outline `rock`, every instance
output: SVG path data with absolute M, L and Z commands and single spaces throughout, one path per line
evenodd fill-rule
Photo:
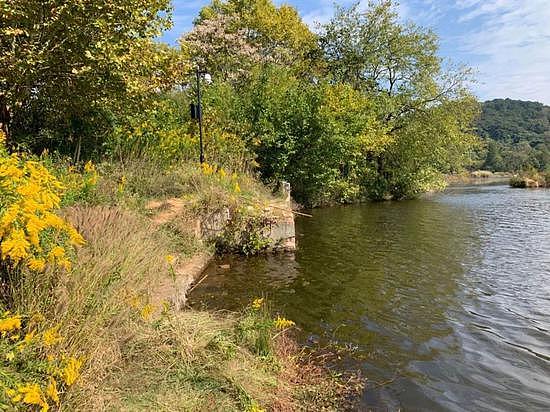
M 226 269 L 224 270 L 230 269 L 231 266 L 228 264 L 223 264 L 218 266 L 222 269 Z

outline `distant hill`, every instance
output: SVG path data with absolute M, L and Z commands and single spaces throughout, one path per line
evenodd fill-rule
M 535 168 L 539 170 L 545 170 L 550 168 L 550 107 L 537 102 L 524 101 L 507 99 L 496 99 L 482 103 L 482 113 L 477 125 L 478 135 L 487 141 L 487 151 L 481 168 L 496 171 L 517 171 Z

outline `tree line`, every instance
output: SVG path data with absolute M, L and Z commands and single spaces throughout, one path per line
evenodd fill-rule
M 493 171 L 511 171 L 515 172 L 532 169 L 542 171 L 550 169 L 550 107 L 546 106 L 541 103 L 507 99 L 496 99 L 482 103 L 482 112 L 477 124 L 478 135 L 486 142 L 487 149 L 481 161 L 481 167 Z
M 337 7 L 333 18 L 313 30 L 303 22 L 296 9 L 288 5 L 277 6 L 270 0 L 214 0 L 200 11 L 189 32 L 183 33 L 176 48 L 156 41 L 161 32 L 171 26 L 171 5 L 169 0 L 1 0 L 0 17 L 6 23 L 0 31 L 0 111 L 12 150 L 48 151 L 72 156 L 76 160 L 96 158 L 124 161 L 137 157 L 151 159 L 162 165 L 197 159 L 197 125 L 190 117 L 188 106 L 195 98 L 193 71 L 197 67 L 210 73 L 214 82 L 204 85 L 205 146 L 207 161 L 231 169 L 256 173 L 266 182 L 290 181 L 297 200 L 309 205 L 355 201 L 360 199 L 407 198 L 442 185 L 443 174 L 455 172 L 470 164 L 480 145 L 473 128 L 480 107 L 468 89 L 471 70 L 444 62 L 438 55 L 438 38 L 432 31 L 400 19 L 395 4 L 389 0 L 372 1 L 366 6 Z

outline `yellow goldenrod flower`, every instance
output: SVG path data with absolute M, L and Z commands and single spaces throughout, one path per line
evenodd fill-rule
M 87 243 L 80 233 L 77 230 L 72 227 L 68 225 L 67 224 L 66 229 L 69 235 L 70 241 L 74 246 L 81 246 L 85 244 Z
M 257 298 L 253 300 L 252 304 L 252 308 L 257 310 L 260 309 L 264 302 L 264 298 Z
M 127 180 L 125 175 L 123 175 L 119 180 L 118 185 L 118 189 L 117 189 L 119 194 L 123 193 Z
M 295 322 L 294 322 L 291 320 L 286 319 L 283 317 L 278 316 L 274 323 L 276 328 L 279 329 L 285 329 L 290 327 L 295 326 Z
M 140 304 L 140 297 L 136 295 L 129 298 L 128 301 L 129 306 L 135 309 L 137 309 Z
M 80 369 L 83 364 L 83 360 L 81 360 L 71 357 L 68 361 L 66 365 L 61 372 L 64 382 L 69 386 L 73 385 L 76 381 L 80 375 Z
M 17 315 L 18 316 L 9 317 L 5 319 L 0 319 L 0 332 L 8 332 L 21 329 L 21 316 Z
M 55 246 L 50 252 L 48 255 L 48 256 L 51 261 L 55 260 L 59 260 L 58 261 L 65 256 L 65 250 L 63 247 L 59 246 Z
M 201 166 L 203 173 L 203 174 L 208 175 L 212 175 L 214 172 L 214 168 L 210 165 L 208 163 L 204 162 Z
M 45 269 L 47 258 L 50 262 L 66 268 L 70 267 L 70 262 L 65 256 L 66 252 L 65 247 L 82 245 L 85 241 L 76 230 L 55 213 L 60 204 L 64 186 L 40 161 L 32 160 L 27 156 L 18 154 L 8 155 L 0 150 L 0 193 L 4 201 L 0 213 L 0 237 L 2 241 L 0 247 L 0 259 L 14 268 L 23 262 L 32 271 L 40 272 Z M 59 243 L 51 245 L 43 234 L 48 229 L 48 239 L 60 239 Z M 67 238 L 62 235 L 68 235 L 70 241 L 60 240 Z
M 49 410 L 49 406 L 43 394 L 41 389 L 38 384 L 27 384 L 18 388 L 18 392 L 23 395 L 22 402 L 29 405 L 34 405 L 41 406 L 41 411 L 46 412 Z
M 49 382 L 46 389 L 46 395 L 51 399 L 57 404 L 59 404 L 59 394 L 57 388 L 57 384 L 56 380 L 52 377 L 50 375 L 49 380 Z
M 248 409 L 248 412 L 266 412 L 266 410 L 265 409 L 260 407 L 256 402 L 252 402 L 252 403 Z
M 27 261 L 27 265 L 30 270 L 36 272 L 43 272 L 45 269 L 46 263 L 45 259 L 41 258 L 31 258 Z
M 43 334 L 42 338 L 43 344 L 47 347 L 53 346 L 60 342 L 63 338 L 62 337 L 58 332 L 58 326 L 54 327 L 46 330 Z
M 26 348 L 29 344 L 31 344 L 35 336 L 35 332 L 34 331 L 30 331 L 32 332 L 27 333 L 23 339 L 18 345 L 17 348 L 20 352 Z
M 57 263 L 61 268 L 63 268 L 68 271 L 69 270 L 71 269 L 72 265 L 71 261 L 67 258 L 65 257 L 58 260 Z
M 20 229 L 14 229 L 11 233 L 7 238 L 2 241 L 1 246 L 2 255 L 10 258 L 13 262 L 17 263 L 22 259 L 28 256 L 29 250 L 31 245 L 27 240 L 24 231 Z
M 144 306 L 141 311 L 140 314 L 143 320 L 148 320 L 151 316 L 154 310 L 154 307 L 150 304 L 148 304 Z
M 5 390 L 6 395 L 10 398 L 10 399 L 12 403 L 18 403 L 21 399 L 22 397 L 15 389 L 7 388 Z
M 96 171 L 95 167 L 91 161 L 89 161 L 85 164 L 84 169 L 84 171 L 87 173 L 91 173 Z

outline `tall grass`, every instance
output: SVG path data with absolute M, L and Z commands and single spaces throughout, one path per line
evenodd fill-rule
M 66 209 L 65 216 L 87 239 L 87 244 L 78 251 L 71 273 L 49 272 L 37 277 L 22 273 L 13 287 L 14 306 L 23 313 L 41 313 L 58 326 L 63 339 L 60 344 L 64 352 L 84 355 L 86 359 L 79 382 L 65 397 L 62 407 L 68 410 L 175 410 L 188 411 L 199 410 L 218 411 L 245 410 L 257 404 L 268 405 L 273 403 L 280 388 L 277 370 L 273 358 L 268 359 L 268 348 L 264 347 L 260 357 L 254 342 L 242 337 L 242 324 L 253 330 L 255 322 L 249 318 L 241 321 L 240 317 L 193 311 L 174 312 L 168 303 L 151 308 L 152 294 L 156 286 L 171 276 L 166 255 L 177 254 L 176 245 L 167 234 L 139 215 L 113 207 L 89 206 Z M 257 330 L 264 330 L 263 317 Z

